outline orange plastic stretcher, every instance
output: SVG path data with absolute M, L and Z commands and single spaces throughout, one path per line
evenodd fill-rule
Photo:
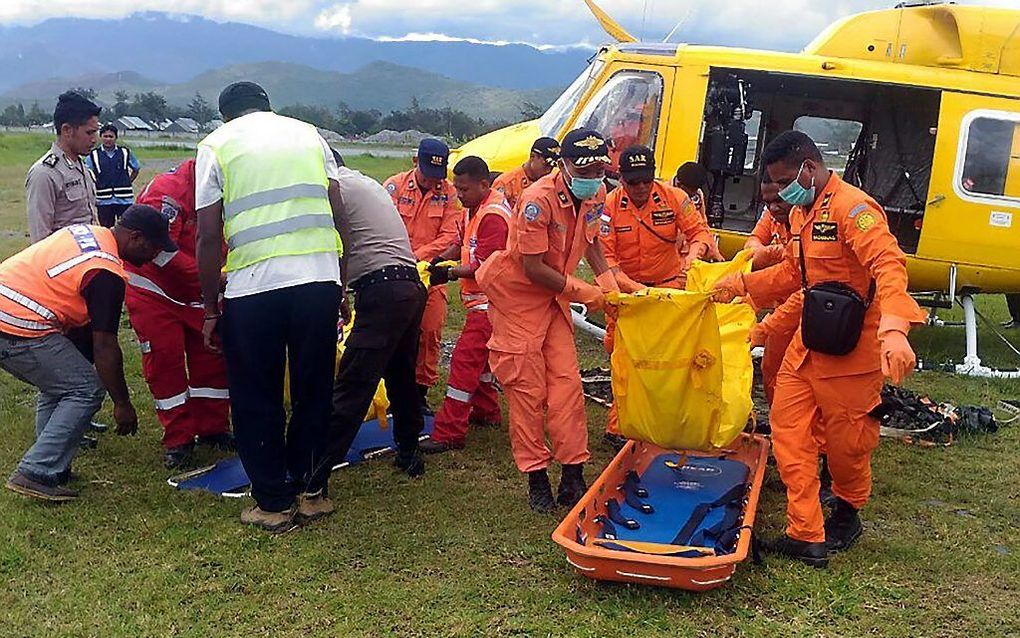
M 686 458 L 718 458 L 721 454 L 731 461 L 739 461 L 748 467 L 748 489 L 735 549 L 732 553 L 689 558 L 613 550 L 595 543 L 600 530 L 599 519 L 608 515 L 607 500 L 624 500 L 623 486 L 630 471 L 642 474 L 656 458 L 668 451 L 648 443 L 630 441 L 617 455 L 580 501 L 553 532 L 552 540 L 566 550 L 566 559 L 580 573 L 592 579 L 661 586 L 696 591 L 704 591 L 720 587 L 732 577 L 738 564 L 746 559 L 751 547 L 751 534 L 763 481 L 769 449 L 768 438 L 744 433 L 728 449 L 711 452 L 686 452 Z

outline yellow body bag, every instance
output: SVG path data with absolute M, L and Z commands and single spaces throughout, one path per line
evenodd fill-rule
M 744 303 L 720 304 L 712 303 L 710 290 L 717 279 L 729 273 L 750 269 L 750 255 L 741 253 L 731 262 L 715 264 L 696 263 L 688 273 L 688 290 L 646 289 L 631 295 L 613 295 L 611 301 L 618 309 L 612 365 L 614 402 L 618 411 L 620 432 L 627 438 L 649 442 L 666 449 L 707 451 L 728 446 L 742 431 L 752 410 L 751 391 L 753 372 L 748 343 L 748 334 L 755 321 L 754 309 Z

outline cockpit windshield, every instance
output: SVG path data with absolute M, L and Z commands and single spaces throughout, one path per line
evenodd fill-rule
M 599 75 L 604 67 L 605 63 L 600 52 L 591 63 L 571 84 L 538 120 L 538 127 L 543 136 L 557 137 L 579 101 Z

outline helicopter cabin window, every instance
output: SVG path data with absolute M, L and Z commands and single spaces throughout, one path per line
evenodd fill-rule
M 1020 199 L 1020 113 L 992 112 L 984 111 L 975 117 L 971 116 L 965 124 L 965 134 L 962 166 L 958 172 L 958 185 L 965 193 L 974 197 L 986 197 L 1000 199 Z
M 605 63 L 600 54 L 591 63 L 570 85 L 539 119 L 538 125 L 542 135 L 558 138 L 563 127 L 574 110 L 577 104 L 603 70 Z
M 636 145 L 644 145 L 654 150 L 663 90 L 663 80 L 658 73 L 635 71 L 623 71 L 612 76 L 608 81 L 591 99 L 578 119 L 578 125 L 597 130 L 605 136 L 610 146 L 610 156 L 613 161 L 612 170 L 617 170 L 619 157 L 626 148 Z

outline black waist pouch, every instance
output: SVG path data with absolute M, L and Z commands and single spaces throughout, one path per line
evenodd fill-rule
M 859 342 L 866 313 L 873 299 L 875 292 L 875 281 L 871 282 L 868 299 L 864 299 L 854 290 L 842 282 L 827 282 L 808 287 L 806 277 L 806 266 L 801 244 L 800 251 L 803 291 L 803 302 L 801 324 L 801 332 L 803 343 L 809 350 L 823 354 L 841 356 L 852 352 Z

